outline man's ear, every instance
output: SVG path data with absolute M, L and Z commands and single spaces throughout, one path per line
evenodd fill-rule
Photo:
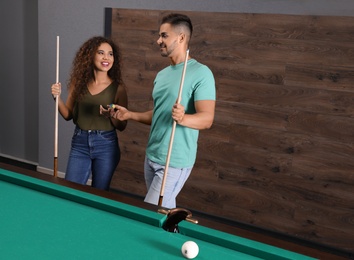
M 182 42 L 186 41 L 186 34 L 182 32 L 179 34 L 179 43 L 184 43 Z

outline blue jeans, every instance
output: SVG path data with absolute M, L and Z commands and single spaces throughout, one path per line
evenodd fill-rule
M 167 176 L 165 184 L 164 192 L 161 206 L 168 208 L 176 208 L 176 198 L 179 193 L 183 187 L 191 172 L 193 168 L 177 168 L 169 167 L 167 172 Z M 161 188 L 164 172 L 165 166 L 158 164 L 153 162 L 147 158 L 145 158 L 144 171 L 144 175 L 147 188 L 148 191 L 145 197 L 144 201 L 153 204 L 157 205 L 159 201 L 160 194 Z
M 90 130 L 86 131 L 76 127 L 72 138 L 71 149 L 66 172 L 65 179 L 77 183 L 86 184 L 91 174 L 92 174 L 92 186 L 99 189 L 108 190 L 110 185 L 111 180 L 115 170 L 120 160 L 120 152 L 117 134 L 115 130 L 109 131 Z

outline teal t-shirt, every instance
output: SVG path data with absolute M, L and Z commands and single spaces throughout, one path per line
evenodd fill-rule
M 184 63 L 183 62 L 176 65 L 167 67 L 158 73 L 155 79 L 153 93 L 154 108 L 152 121 L 146 155 L 150 160 L 165 166 L 173 123 L 172 114 L 172 108 L 178 97 L 179 90 Z M 216 100 L 215 82 L 213 74 L 209 68 L 193 59 L 189 59 L 187 65 L 182 94 L 181 103 L 185 108 L 186 114 L 193 114 L 196 112 L 194 102 L 202 100 Z M 177 124 L 175 132 L 169 167 L 184 168 L 193 166 L 196 158 L 199 130 L 188 128 Z

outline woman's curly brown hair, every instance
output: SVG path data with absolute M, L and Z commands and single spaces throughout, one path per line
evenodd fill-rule
M 99 47 L 103 43 L 108 43 L 112 48 L 113 52 L 114 62 L 111 69 L 108 71 L 108 75 L 114 83 L 119 85 L 123 84 L 121 74 L 121 56 L 119 47 L 114 42 L 112 39 L 99 36 L 95 36 L 86 41 L 80 48 L 77 53 L 73 61 L 72 68 L 68 85 L 69 88 L 73 87 L 73 93 L 72 91 L 73 98 L 77 101 L 81 99 L 83 95 L 87 93 L 88 90 L 87 87 L 90 82 L 95 79 L 94 76 L 94 57 Z

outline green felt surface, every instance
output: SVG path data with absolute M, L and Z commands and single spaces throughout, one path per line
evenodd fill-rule
M 183 259 L 181 252 L 181 247 L 184 242 L 191 240 L 196 241 L 200 248 L 200 253 L 196 259 L 262 259 L 252 255 L 253 248 L 264 253 L 255 252 L 260 256 L 267 256 L 264 251 L 269 250 L 291 256 L 289 259 L 310 259 L 303 256 L 255 242 L 193 224 L 182 222 L 181 227 L 183 232 L 179 234 L 167 232 L 161 228 L 166 216 L 161 214 L 136 207 L 52 183 L 0 169 L 0 259 Z M 265 258 L 269 259 L 288 259 L 286 258 Z M 238 251 L 237 248 L 241 249 L 244 253 Z M 246 245 L 242 249 L 240 244 Z
M 262 243 L 230 234 L 205 227 L 198 225 L 193 224 L 189 222 L 184 221 L 179 224 L 179 230 L 181 234 L 192 237 L 198 237 L 215 245 L 220 245 L 227 248 L 240 252 L 242 252 L 248 255 L 253 255 L 259 257 L 260 259 L 283 260 L 290 260 L 295 259 L 300 260 L 309 260 L 314 258 L 286 250 Z

